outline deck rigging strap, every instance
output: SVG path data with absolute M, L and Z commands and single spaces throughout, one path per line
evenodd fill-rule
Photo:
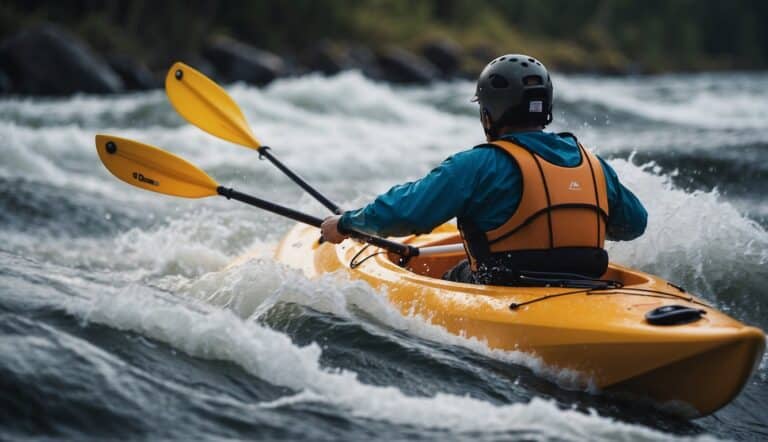
M 359 259 L 362 254 L 370 247 L 370 244 L 367 244 L 361 248 L 352 258 L 349 263 L 350 269 L 355 269 L 357 268 L 368 260 L 378 255 L 388 253 L 385 251 L 379 251 L 366 256 L 361 259 Z
M 523 302 L 519 303 L 511 303 L 509 309 L 516 310 L 521 307 L 549 299 L 558 297 L 583 293 L 589 295 L 625 295 L 649 297 L 668 299 L 676 299 L 681 300 L 711 308 L 711 306 L 695 299 L 691 296 L 684 296 L 658 290 L 627 287 L 607 287 L 603 288 L 593 288 L 577 290 L 546 295 Z
M 513 311 L 521 307 L 554 298 L 578 294 L 595 295 L 625 295 L 649 297 L 667 299 L 676 299 L 712 308 L 711 306 L 690 296 L 685 296 L 653 289 L 626 287 L 619 281 L 590 278 L 575 274 L 555 274 L 543 272 L 525 272 L 519 277 L 525 285 L 540 287 L 551 286 L 571 287 L 578 289 L 558 293 L 550 294 L 519 303 L 511 303 L 509 307 Z M 360 259 L 361 255 L 371 246 L 366 243 L 352 258 L 349 263 L 350 269 L 356 269 L 368 260 L 378 255 L 387 254 L 386 250 L 372 253 Z M 687 293 L 680 287 L 667 283 L 682 292 Z

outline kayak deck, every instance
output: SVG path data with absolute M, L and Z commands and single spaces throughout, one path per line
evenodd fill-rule
M 575 289 L 564 287 L 502 287 L 457 283 L 438 279 L 464 255 L 416 257 L 404 269 L 395 263 L 396 258 L 378 249 L 348 240 L 339 245 L 318 244 L 319 230 L 299 224 L 287 234 L 276 251 L 276 259 L 313 277 L 329 272 L 344 271 L 352 278 L 364 280 L 383 293 L 404 315 L 418 315 L 454 334 L 483 341 L 492 349 L 522 351 L 538 357 L 549 367 L 579 372 L 584 382 L 600 389 L 638 394 L 660 402 L 684 403 L 693 407 L 699 415 L 709 414 L 725 405 L 738 394 L 759 362 L 765 346 L 765 336 L 761 330 L 746 326 L 679 288 L 658 277 L 611 263 L 603 278 L 621 282 L 623 287 L 604 290 Z M 667 305 L 681 305 L 705 311 L 700 320 L 683 325 L 663 326 L 649 324 L 645 319 L 646 312 Z M 430 234 L 407 238 L 405 242 L 419 247 L 457 243 L 459 238 L 454 226 L 444 225 Z

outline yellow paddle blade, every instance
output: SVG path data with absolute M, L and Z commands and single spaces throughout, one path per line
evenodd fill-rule
M 147 190 L 169 195 L 191 198 L 198 198 L 217 195 L 218 184 L 202 170 L 182 158 L 165 151 L 156 147 L 131 140 L 108 135 L 96 135 L 95 141 L 98 154 L 105 167 L 118 178 L 134 186 Z
M 241 110 L 232 98 L 218 85 L 200 72 L 181 62 L 177 62 L 170 68 L 166 77 L 165 85 L 168 98 L 178 113 L 190 123 L 215 136 L 243 146 L 258 149 L 260 144 L 253 134 Z

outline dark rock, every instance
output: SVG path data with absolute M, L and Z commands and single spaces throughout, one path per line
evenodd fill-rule
M 340 46 L 327 41 L 324 41 L 311 46 L 303 58 L 304 63 L 309 70 L 314 71 L 318 71 L 326 75 L 332 75 L 344 70 L 352 69 L 354 64 L 346 48 Z
M 10 78 L 13 93 L 44 95 L 67 95 L 78 92 L 95 93 L 114 93 L 122 91 L 123 84 L 119 76 L 102 60 L 94 54 L 84 42 L 73 35 L 54 25 L 47 24 L 25 30 L 5 40 L 0 46 L 0 63 Z
M 470 49 L 469 54 L 472 58 L 484 64 L 488 63 L 498 56 L 503 55 L 498 53 L 490 46 L 481 45 L 479 46 L 475 46 Z
M 190 57 L 189 59 L 181 59 L 177 61 L 182 61 L 190 66 L 191 66 L 205 75 L 210 78 L 217 78 L 221 77 L 213 64 L 207 59 L 201 56 L 198 55 Z M 177 60 L 168 63 L 169 66 Z
M 353 45 L 348 48 L 349 56 L 353 62 L 354 68 L 359 70 L 368 77 L 374 79 L 383 79 L 383 73 L 378 62 L 376 55 L 370 48 L 362 45 Z
M 444 39 L 427 43 L 422 47 L 421 51 L 425 58 L 438 68 L 445 77 L 454 76 L 458 71 L 460 67 L 462 50 L 458 44 L 451 40 Z
M 285 62 L 278 56 L 274 54 L 226 37 L 219 37 L 208 43 L 203 52 L 203 56 L 212 62 L 221 80 L 228 82 L 242 81 L 257 85 L 265 85 L 286 72 Z
M 9 77 L 1 70 L 0 71 L 0 95 L 3 94 L 7 94 L 11 92 L 11 82 Z
M 439 71 L 435 66 L 424 58 L 401 48 L 389 48 L 384 50 L 379 54 L 378 59 L 384 79 L 388 81 L 399 83 L 427 83 L 439 78 Z
M 125 89 L 129 91 L 147 90 L 161 87 L 161 85 L 149 70 L 144 64 L 128 56 L 124 55 L 113 54 L 106 57 L 106 60 L 110 67 L 119 75 L 123 82 Z
M 457 75 L 467 79 L 476 80 L 483 69 L 495 58 L 503 54 L 497 53 L 495 49 L 490 46 L 482 45 L 472 47 L 466 52 L 466 56 Z
M 323 41 L 310 48 L 303 58 L 306 67 L 313 71 L 318 71 L 328 75 L 332 75 L 342 71 L 355 69 L 360 71 L 367 76 L 373 78 L 377 79 L 381 77 L 381 72 L 378 65 L 375 54 L 367 47 L 360 45 L 348 45 Z
M 289 52 L 290 53 L 281 54 L 280 56 L 283 62 L 283 69 L 280 75 L 284 77 L 289 76 L 298 76 L 307 74 L 311 71 L 304 66 L 297 55 Z

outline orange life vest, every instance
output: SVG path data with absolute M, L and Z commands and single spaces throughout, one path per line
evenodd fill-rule
M 532 251 L 541 255 L 541 251 L 553 251 L 596 250 L 605 255 L 605 265 L 607 265 L 607 256 L 603 250 L 607 218 L 609 213 L 606 180 L 598 158 L 577 142 L 581 155 L 581 162 L 575 167 L 562 167 L 549 162 L 527 148 L 509 141 L 499 140 L 491 143 L 512 157 L 519 167 L 522 177 L 522 194 L 518 207 L 512 216 L 498 228 L 484 232 L 478 231 L 459 220 L 459 224 L 473 271 L 478 271 L 478 265 L 492 256 L 498 258 L 495 263 L 504 262 L 505 253 L 511 258 L 514 253 Z M 527 261 L 531 262 L 549 259 L 539 256 Z M 517 257 L 516 262 L 526 261 L 524 254 Z

